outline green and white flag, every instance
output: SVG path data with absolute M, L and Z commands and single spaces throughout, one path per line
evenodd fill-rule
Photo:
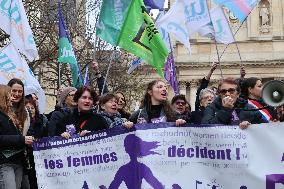
M 163 77 L 163 72 L 165 61 L 168 55 L 168 51 L 152 19 L 148 14 L 144 5 L 143 0 L 104 0 L 101 8 L 100 17 L 98 22 L 96 31 L 98 36 L 102 39 L 106 41 L 115 46 L 119 46 L 127 51 L 132 53 L 146 61 L 149 64 L 155 67 L 160 76 Z
M 72 78 L 72 82 L 73 86 L 77 88 L 81 86 L 83 86 L 83 80 L 77 60 L 70 40 L 69 37 L 66 25 L 65 24 L 62 12 L 60 2 L 59 5 L 59 40 L 58 44 L 59 48 L 58 53 L 58 62 L 61 63 L 67 63 L 70 65 Z

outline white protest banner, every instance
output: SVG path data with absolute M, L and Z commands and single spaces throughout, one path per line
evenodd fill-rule
M 39 109 L 40 113 L 44 113 L 45 107 L 45 94 L 38 81 L 34 76 L 33 72 L 32 72 L 27 63 L 20 55 L 11 42 L 10 44 L 5 47 L 2 49 L 0 49 L 0 83 L 5 85 L 13 78 L 17 78 L 24 82 L 25 90 L 25 95 L 29 94 L 34 93 L 38 96 L 39 100 Z
M 32 32 L 27 18 L 22 0 L 0 0 L 0 28 L 8 34 L 10 35 L 10 37 L 11 41 L 20 52 L 26 56 L 29 61 L 32 61 L 38 57 L 38 53 Z
M 81 188 L 98 189 L 147 189 L 151 188 L 158 189 L 257 189 L 279 189 L 284 187 L 284 149 L 283 142 L 284 123 L 275 123 L 252 125 L 246 130 L 241 130 L 237 127 L 231 126 L 205 127 L 175 127 L 173 123 L 160 123 L 158 124 L 145 124 L 137 125 L 135 130 L 128 131 L 122 128 L 117 128 L 103 131 L 83 137 L 74 137 L 64 140 L 60 137 L 56 138 L 44 138 L 34 144 L 34 154 L 39 188 L 46 189 L 60 189 L 64 188 L 73 189 Z

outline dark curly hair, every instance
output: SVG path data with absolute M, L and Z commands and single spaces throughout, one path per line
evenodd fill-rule
M 79 98 L 82 96 L 85 91 L 91 92 L 90 93 L 94 103 L 98 101 L 99 97 L 95 91 L 95 90 L 89 87 L 85 86 L 83 87 L 77 88 L 79 89 L 75 92 L 74 97 L 74 102 L 78 103 Z

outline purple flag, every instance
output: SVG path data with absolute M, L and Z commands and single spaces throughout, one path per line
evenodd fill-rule
M 164 1 L 166 0 L 144 0 L 144 2 L 145 6 L 150 8 L 151 9 L 156 9 L 163 10 L 164 5 Z
M 173 53 L 171 52 L 168 57 L 167 59 L 167 63 L 165 65 L 164 76 L 165 78 L 169 83 L 172 87 L 175 93 L 175 95 L 178 95 L 179 93 L 179 88 L 177 79 L 176 74 L 176 69 L 174 63 Z

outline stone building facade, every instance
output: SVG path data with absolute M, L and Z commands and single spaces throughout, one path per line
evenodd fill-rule
M 284 27 L 284 0 L 261 0 L 243 24 L 241 24 L 229 10 L 224 9 L 233 33 L 236 33 L 235 37 L 236 43 L 229 45 L 222 56 L 220 61 L 223 77 L 239 77 L 241 64 L 245 67 L 246 73 L 246 77 L 257 77 L 262 78 L 263 82 L 276 79 L 279 80 L 284 80 L 284 37 L 283 33 Z M 192 54 L 190 55 L 183 45 L 176 41 L 172 40 L 174 50 L 174 54 L 181 95 L 185 94 L 191 105 L 193 110 L 197 89 L 201 80 L 209 71 L 213 61 L 218 61 L 216 47 L 214 42 L 208 38 L 201 37 L 196 34 L 191 39 Z M 210 85 L 216 85 L 221 76 L 221 69 L 216 69 L 211 78 Z M 226 46 L 222 44 L 217 44 L 220 55 Z M 174 96 L 172 90 L 170 90 L 170 96 Z M 213 0 L 209 6 L 214 7 Z M 239 57 L 238 48 L 240 53 Z

